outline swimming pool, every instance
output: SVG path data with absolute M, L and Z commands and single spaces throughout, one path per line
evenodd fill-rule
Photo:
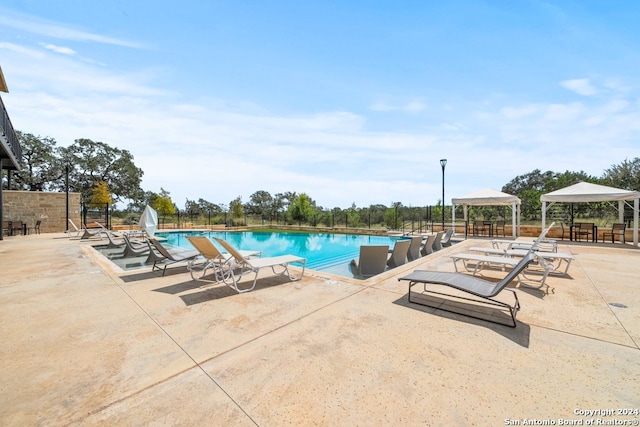
M 260 250 L 263 257 L 291 254 L 307 258 L 307 268 L 347 277 L 353 277 L 348 268 L 349 261 L 359 256 L 359 249 L 361 245 L 389 245 L 391 249 L 398 237 L 317 233 L 263 232 L 256 231 L 238 232 L 158 232 L 157 235 L 167 239 L 167 244 L 179 247 L 193 249 L 185 236 L 194 235 L 203 235 L 210 238 L 215 237 L 221 238 L 226 240 L 238 249 L 247 250 Z

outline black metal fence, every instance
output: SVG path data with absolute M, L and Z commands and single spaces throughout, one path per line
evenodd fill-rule
M 95 223 L 98 223 L 107 228 L 111 228 L 111 220 L 109 212 L 109 203 L 101 204 L 92 204 L 82 203 L 82 221 L 85 227 L 89 227 L 90 228 L 95 226 Z

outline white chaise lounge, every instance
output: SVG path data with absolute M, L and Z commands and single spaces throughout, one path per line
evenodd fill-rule
M 234 263 L 229 266 L 228 274 L 222 275 L 223 283 L 234 288 L 239 293 L 249 292 L 255 288 L 259 272 L 264 268 L 271 268 L 274 274 L 288 276 L 290 280 L 295 281 L 299 280 L 303 277 L 306 265 L 306 258 L 293 255 L 285 255 L 265 258 L 247 259 L 235 248 L 226 241 L 219 238 L 213 238 L 221 245 L 234 257 Z M 254 273 L 254 277 L 253 282 L 250 287 L 242 289 L 238 286 L 238 282 L 245 273 Z M 302 267 L 302 271 L 300 275 L 295 277 L 289 272 L 289 264 L 297 264 Z M 276 267 L 283 267 L 281 272 L 276 271 Z

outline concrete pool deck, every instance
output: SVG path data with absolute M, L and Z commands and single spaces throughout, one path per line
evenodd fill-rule
M 165 277 L 147 271 L 121 272 L 91 247 L 96 241 L 68 239 L 63 233 L 8 237 L 0 243 L 0 321 L 3 343 L 0 349 L 0 424 L 7 426 L 42 425 L 440 425 L 522 425 L 524 420 L 615 420 L 640 419 L 640 415 L 587 415 L 584 411 L 640 409 L 640 251 L 629 245 L 560 243 L 560 250 L 574 255 L 568 277 L 549 276 L 547 291 L 514 285 L 522 306 L 515 329 L 407 303 L 407 283 L 396 280 L 416 269 L 455 270 L 450 256 L 471 246 L 490 245 L 486 239 L 470 239 L 364 282 L 311 271 L 298 283 L 278 277 L 264 277 L 253 292 L 239 295 L 224 285 L 194 283 L 183 266 L 170 266 Z M 486 276 L 500 278 L 505 273 L 490 270 Z

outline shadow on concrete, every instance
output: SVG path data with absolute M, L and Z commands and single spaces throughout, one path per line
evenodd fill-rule
M 229 297 L 238 295 L 238 293 L 233 289 L 223 284 L 214 287 L 208 288 L 202 291 L 188 294 L 180 296 L 186 306 L 191 306 L 197 304 L 215 300 L 220 300 Z
M 515 328 L 489 322 L 498 322 L 507 323 L 511 322 L 511 316 L 499 309 L 482 306 L 481 300 L 476 304 L 442 298 L 431 295 L 422 295 L 413 293 L 411 298 L 434 307 L 428 307 L 408 301 L 406 294 L 392 303 L 408 308 L 425 313 L 425 315 L 433 315 L 489 329 L 502 336 L 523 347 L 528 348 L 530 344 L 530 326 L 517 320 Z M 443 307 L 442 309 L 434 308 L 435 307 Z M 475 318 L 467 316 L 474 316 Z
M 154 290 L 157 291 L 177 294 L 183 292 L 181 289 L 187 290 L 194 289 L 194 285 L 200 288 L 207 287 L 200 292 L 181 295 L 180 297 L 187 306 L 228 297 L 240 295 L 235 289 L 221 282 L 217 283 L 213 281 L 209 282 L 199 281 L 190 281 Z M 260 290 L 292 282 L 288 277 L 279 276 L 271 277 L 258 279 L 255 288 L 250 292 L 259 292 Z M 239 284 L 240 290 L 251 286 L 251 281 L 244 281 Z
M 190 291 L 208 286 L 210 284 L 206 283 L 198 282 L 194 280 L 191 280 L 183 282 L 174 284 L 151 290 L 155 292 L 160 292 L 173 295 L 179 294 L 185 292 Z M 214 281 L 211 285 L 215 285 Z
M 153 279 L 162 277 L 162 271 L 155 270 L 157 271 L 146 271 L 138 273 L 128 274 L 122 275 L 118 277 L 126 283 L 133 282 L 142 280 Z M 167 268 L 165 272 L 164 277 L 168 277 L 174 275 L 183 274 L 188 271 L 186 266 L 177 266 L 175 267 Z
M 543 286 L 545 290 L 540 287 L 534 287 L 526 285 L 521 284 L 517 287 L 518 291 L 526 293 L 530 295 L 539 299 L 544 299 L 544 297 L 550 293 L 555 293 L 555 289 L 547 284 Z

